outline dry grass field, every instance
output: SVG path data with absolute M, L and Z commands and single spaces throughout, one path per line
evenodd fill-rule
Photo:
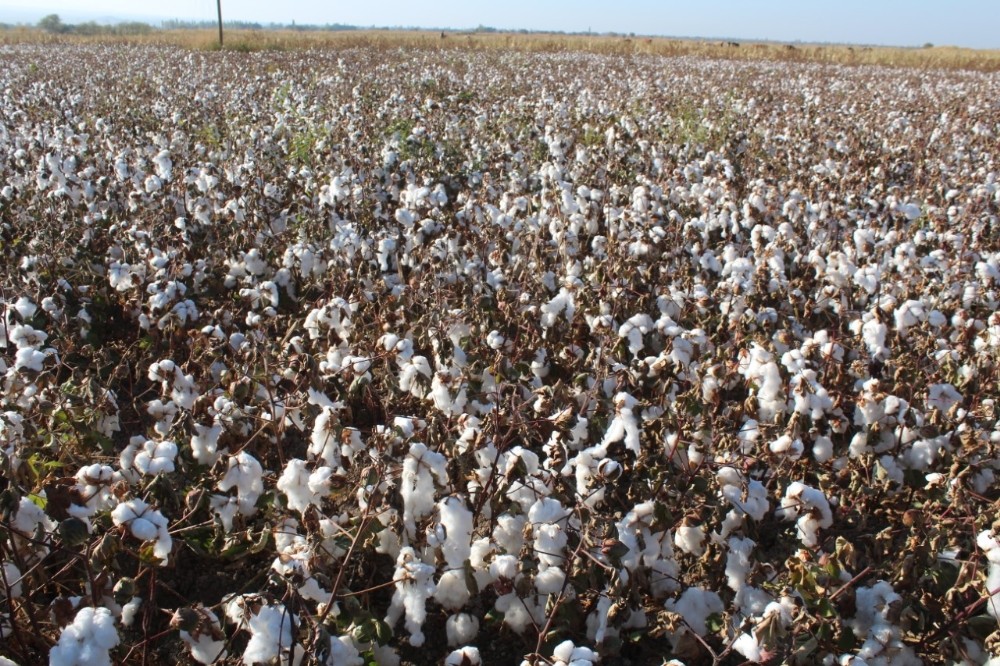
M 666 56 L 689 56 L 741 60 L 764 60 L 903 67 L 1000 71 L 1000 50 L 980 50 L 950 46 L 896 47 L 713 41 L 660 37 L 632 37 L 605 35 L 577 35 L 536 33 L 403 31 L 381 30 L 333 31 L 263 31 L 235 30 L 225 32 L 224 41 L 227 49 L 239 51 L 279 51 L 316 48 L 435 49 L 455 49 L 481 51 L 568 52 L 576 51 L 608 55 L 640 54 Z M 35 29 L 19 28 L 0 32 L 0 44 L 23 43 L 128 43 L 174 45 L 194 49 L 218 49 L 217 32 L 213 30 L 189 30 L 159 31 L 143 36 L 95 36 L 50 35 Z

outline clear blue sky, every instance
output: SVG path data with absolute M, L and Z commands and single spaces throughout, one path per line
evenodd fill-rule
M 224 18 L 259 22 L 342 23 L 369 26 L 401 26 L 467 28 L 485 25 L 505 29 L 588 31 L 681 36 L 918 46 L 927 42 L 981 48 L 1000 48 L 1000 0 L 508 0 L 487 3 L 464 0 L 349 0 L 222 0 Z M 150 21 L 172 18 L 211 20 L 215 15 L 215 0 L 168 0 L 139 4 L 132 0 L 5 0 L 0 7 L 0 21 L 33 22 L 46 13 L 59 13 L 65 22 L 139 18 Z

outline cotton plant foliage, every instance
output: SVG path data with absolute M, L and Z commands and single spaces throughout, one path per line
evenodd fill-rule
M 1000 77 L 987 73 L 645 55 L 638 39 L 632 56 L 463 49 L 449 37 L 436 49 L 402 51 L 371 45 L 351 49 L 246 53 L 118 44 L 4 45 L 0 81 L 0 632 L 6 663 L 125 664 L 171 655 L 198 663 L 383 664 L 419 663 L 590 666 L 600 663 L 988 664 L 1000 654 L 1000 522 L 996 522 L 1000 368 Z

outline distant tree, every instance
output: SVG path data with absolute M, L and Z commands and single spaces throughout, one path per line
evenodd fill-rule
M 117 24 L 114 28 L 114 32 L 119 35 L 146 35 L 153 32 L 153 27 L 147 23 L 134 21 L 130 22 L 124 22 Z
M 55 33 L 62 33 L 67 31 L 68 27 L 66 24 L 63 24 L 58 14 L 51 14 L 42 18 L 38 23 L 38 27 L 46 32 Z
M 93 21 L 83 22 L 72 27 L 72 32 L 76 34 L 87 36 L 92 35 L 97 35 L 102 34 L 105 30 L 104 26 L 102 26 Z

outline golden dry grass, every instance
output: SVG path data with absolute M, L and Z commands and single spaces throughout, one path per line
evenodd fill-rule
M 411 48 L 420 49 L 514 50 L 531 52 L 576 51 L 610 54 L 653 54 L 667 56 L 689 55 L 736 60 L 765 60 L 907 67 L 1000 71 L 1000 50 L 982 50 L 945 46 L 934 46 L 919 48 L 743 42 L 737 47 L 726 42 L 658 37 L 649 38 L 600 35 L 574 35 L 539 33 L 475 33 L 389 30 L 315 31 L 269 30 L 265 31 L 231 30 L 225 32 L 226 49 L 243 51 L 368 47 L 383 49 Z M 93 42 L 159 44 L 195 49 L 218 49 L 217 34 L 214 30 L 157 31 L 143 36 L 94 36 L 52 35 L 30 28 L 17 28 L 0 32 L 0 43 L 35 43 Z

